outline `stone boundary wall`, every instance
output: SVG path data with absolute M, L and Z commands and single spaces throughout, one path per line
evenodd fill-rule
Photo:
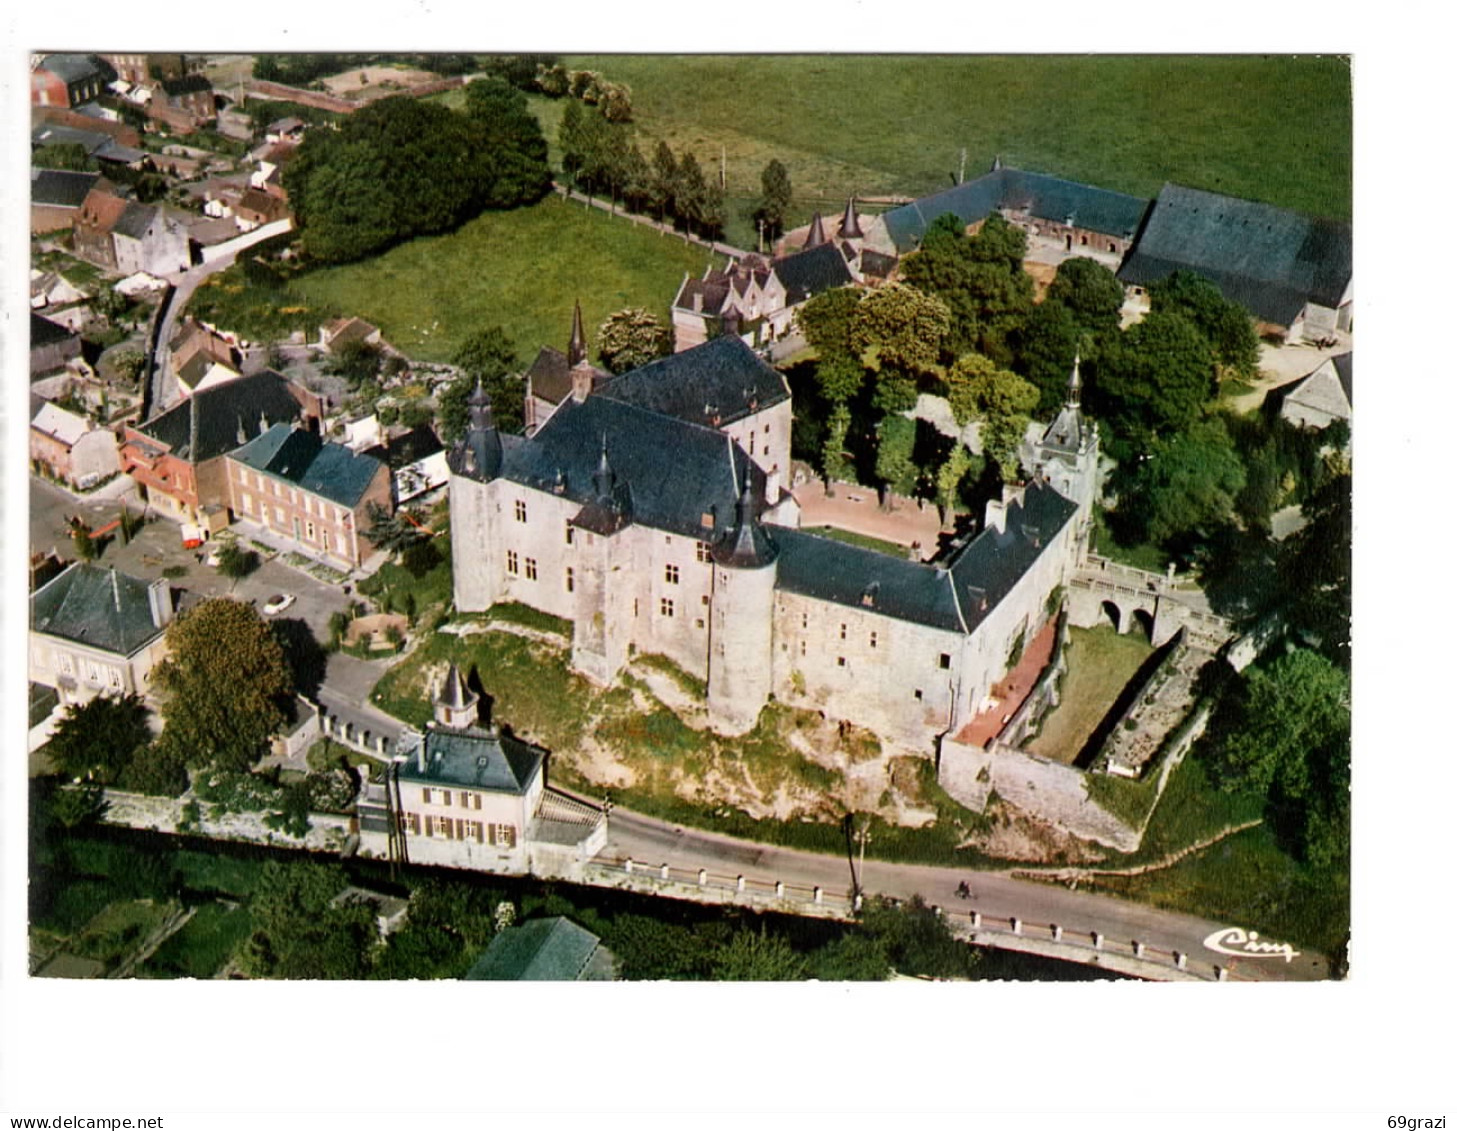
M 291 231 L 293 227 L 292 218 L 285 218 L 262 226 L 224 242 L 202 249 L 202 262 L 206 264 L 236 253 L 265 240 Z

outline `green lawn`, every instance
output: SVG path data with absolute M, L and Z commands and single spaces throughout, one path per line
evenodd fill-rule
M 1290 940 L 1335 956 L 1349 931 L 1349 877 L 1338 868 L 1318 869 L 1299 863 L 1280 848 L 1268 827 L 1261 825 L 1234 835 L 1172 867 L 1138 877 L 1097 879 L 1098 890 L 1259 930 L 1262 935 Z M 1199 761 L 1191 754 L 1175 772 L 1151 821 L 1139 852 L 1109 861 L 1112 867 L 1154 861 L 1183 846 L 1210 837 L 1222 829 L 1261 816 L 1262 801 L 1215 791 Z
M 837 541 L 867 549 L 899 558 L 906 557 L 908 548 L 900 544 L 829 526 L 806 528 L 812 533 Z
M 381 327 L 387 340 L 413 358 L 446 362 L 459 342 L 473 330 L 500 323 L 516 347 L 521 366 L 528 364 L 543 344 L 565 349 L 575 300 L 580 299 L 590 340 L 608 314 L 629 306 L 645 307 L 667 321 L 668 309 L 685 272 L 700 276 L 710 261 L 707 251 L 618 217 L 552 196 L 530 208 L 483 214 L 449 235 L 419 238 L 363 262 L 313 271 L 290 282 L 291 290 L 308 303 L 363 317 Z
M 137 971 L 137 976 L 147 978 L 211 978 L 227 961 L 252 928 L 251 915 L 242 907 L 228 908 L 216 901 L 202 906 L 182 928 L 165 940 L 155 953 Z
M 1342 59 L 1241 56 L 1074 57 L 1070 56 L 778 56 L 601 56 L 565 58 L 567 67 L 601 70 L 610 80 L 628 82 L 645 154 L 660 137 L 695 154 L 706 169 L 715 168 L 726 149 L 729 197 L 757 198 L 763 166 L 776 156 L 788 167 L 801 209 L 840 210 L 848 193 L 920 195 L 950 186 L 964 146 L 968 178 L 989 168 L 998 154 L 1006 164 L 1151 198 L 1166 180 L 1347 220 L 1351 211 L 1350 65 Z
M 1070 628 L 1067 655 L 1068 669 L 1062 679 L 1060 704 L 1043 719 L 1041 732 L 1027 747 L 1035 753 L 1067 764 L 1073 761 L 1129 681 L 1153 650 L 1143 634 L 1133 632 L 1120 636 L 1110 624 L 1091 629 Z

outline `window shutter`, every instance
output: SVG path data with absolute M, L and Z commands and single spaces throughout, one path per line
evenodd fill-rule
M 430 804 L 432 797 L 432 790 L 428 788 L 423 788 L 421 792 L 422 796 L 422 802 L 425 804 Z
M 425 818 L 425 835 L 428 837 L 433 837 L 434 833 L 434 821 L 432 816 L 426 813 Z

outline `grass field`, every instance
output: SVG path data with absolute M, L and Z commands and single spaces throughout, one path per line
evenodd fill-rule
M 789 168 L 801 214 L 841 209 L 847 193 L 922 195 L 951 185 L 964 146 L 968 177 L 986 170 L 998 154 L 1005 164 L 1151 198 L 1167 180 L 1345 220 L 1351 213 L 1350 66 L 1341 58 L 980 56 L 582 56 L 563 59 L 570 68 L 591 68 L 630 85 L 644 153 L 661 138 L 715 170 L 725 153 L 731 210 L 758 196 L 763 165 L 776 156 Z M 744 240 L 748 228 L 740 222 L 728 235 Z
M 1068 670 L 1063 679 L 1060 704 L 1045 718 L 1040 734 L 1028 746 L 1033 753 L 1065 763 L 1072 763 L 1121 692 L 1152 651 L 1147 638 L 1137 633 L 1119 635 L 1111 625 L 1090 629 L 1069 629 Z
M 590 340 L 607 315 L 628 306 L 645 307 L 664 319 L 685 271 L 700 276 L 711 259 L 705 250 L 614 216 L 551 196 L 533 207 L 481 215 L 451 234 L 416 239 L 363 262 L 314 271 L 292 280 L 291 289 L 312 304 L 360 316 L 380 326 L 386 339 L 413 358 L 444 362 L 468 332 L 494 324 L 501 325 L 516 348 L 523 369 L 544 344 L 564 349 L 569 335 L 574 301 L 580 299 Z

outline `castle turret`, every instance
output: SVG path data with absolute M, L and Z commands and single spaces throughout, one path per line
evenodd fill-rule
M 852 194 L 847 203 L 844 215 L 840 223 L 839 235 L 840 239 L 863 239 L 863 233 L 860 227 L 855 206 L 855 199 Z
M 775 588 L 777 579 L 777 546 L 758 518 L 761 503 L 748 476 L 738 501 L 735 526 L 712 546 L 713 567 L 708 675 L 708 708 L 713 728 L 723 734 L 741 734 L 753 728 L 772 688 L 772 644 Z
M 821 245 L 828 242 L 823 219 L 820 213 L 816 212 L 813 217 L 809 232 L 803 247 L 807 250 Z
M 490 398 L 479 384 L 469 399 L 467 432 L 448 453 L 450 512 L 454 520 L 451 525 L 455 606 L 460 611 L 483 611 L 501 599 L 502 575 L 499 521 L 495 497 L 503 458 L 501 437 L 494 423 Z
M 1092 507 L 1095 498 L 1099 441 L 1096 426 L 1082 415 L 1080 404 L 1082 384 L 1080 356 L 1076 355 L 1067 384 L 1064 405 L 1031 450 L 1029 465 L 1061 494 L 1077 503 L 1079 508 L 1079 520 L 1085 532 L 1090 527 Z

